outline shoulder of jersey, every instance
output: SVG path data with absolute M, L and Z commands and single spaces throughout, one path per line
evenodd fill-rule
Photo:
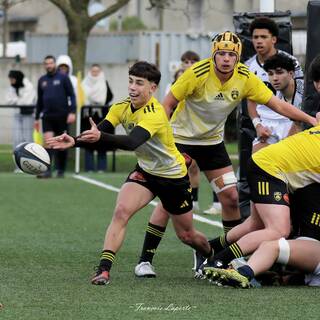
M 238 63 L 236 67 L 237 69 L 237 71 L 240 76 L 245 76 L 243 77 L 249 78 L 250 70 L 249 72 L 249 67 L 241 63 Z
M 285 51 L 279 49 L 278 52 L 279 53 L 280 53 L 290 58 L 294 61 L 295 67 L 295 69 L 301 69 L 301 67 L 297 58 L 289 53 Z
M 212 62 L 211 58 L 207 58 L 207 59 L 202 60 L 196 63 L 192 66 L 190 67 L 194 74 L 196 78 L 199 78 L 203 76 L 208 74 L 210 70 L 211 60 Z
M 153 114 L 157 112 L 158 110 L 159 112 L 159 106 L 160 104 L 153 101 L 151 102 L 147 105 L 144 107 L 143 108 L 143 113 L 146 114 Z M 161 111 L 163 109 L 162 107 Z
M 278 53 L 282 54 L 296 61 L 297 61 L 297 58 L 289 53 L 283 50 L 279 49 L 278 48 Z
M 129 104 L 131 103 L 130 97 L 127 97 L 127 98 L 118 102 L 113 104 L 113 105 L 117 106 Z
M 296 90 L 299 94 L 303 95 L 304 91 L 304 80 L 302 79 L 296 79 Z
M 244 62 L 244 64 L 250 67 L 252 65 L 250 64 L 256 63 L 256 54 L 254 55 Z

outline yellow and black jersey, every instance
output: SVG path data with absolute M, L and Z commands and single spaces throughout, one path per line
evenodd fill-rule
M 253 154 L 252 159 L 259 167 L 271 175 L 282 180 L 287 183 L 290 191 L 291 192 L 315 182 L 320 183 L 320 125 L 289 137 L 277 143 L 264 148 Z
M 187 174 L 187 170 L 184 158 L 176 148 L 171 127 L 163 107 L 153 96 L 145 106 L 135 109 L 132 105 L 129 98 L 119 103 L 112 105 L 105 119 L 107 120 L 115 127 L 121 123 L 128 135 L 135 126 L 139 126 L 146 130 L 150 133 L 150 139 L 144 143 L 135 150 L 139 166 L 145 171 L 153 175 L 170 178 L 182 178 Z
M 223 139 L 224 127 L 227 117 L 243 98 L 247 98 L 261 104 L 267 103 L 272 96 L 272 92 L 265 85 L 261 80 L 248 70 L 248 67 L 243 64 L 238 63 L 231 78 L 222 85 L 214 71 L 214 65 L 211 58 L 207 58 L 197 63 L 185 71 L 171 87 L 171 91 L 174 96 L 179 102 L 178 106 L 172 117 L 171 122 L 176 142 L 181 144 L 202 145 L 211 145 L 221 143 Z

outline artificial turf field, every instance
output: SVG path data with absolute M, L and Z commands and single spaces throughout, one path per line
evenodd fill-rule
M 124 245 L 116 257 L 116 261 L 112 270 L 110 285 L 99 287 L 91 285 L 89 281 L 99 257 L 106 226 L 110 220 L 117 193 L 74 178 L 70 173 L 65 179 L 40 180 L 25 174 L 0 173 L 0 213 L 1 217 L 0 230 L 0 301 L 4 306 L 0 311 L 0 319 L 25 320 L 60 319 L 121 319 L 287 319 L 319 319 L 318 301 L 320 292 L 317 288 L 279 287 L 270 287 L 246 290 L 216 287 L 206 281 L 194 280 L 191 273 L 192 261 L 191 249 L 180 243 L 170 225 L 154 259 L 154 264 L 158 275 L 156 279 L 138 279 L 132 274 L 142 246 L 146 224 L 153 207 L 148 205 L 130 221 Z M 119 187 L 126 176 L 123 172 L 86 175 L 91 178 L 113 186 Z M 200 222 L 195 222 L 196 227 L 210 237 L 218 235 L 222 229 Z M 207 184 L 202 184 L 200 201 L 203 207 L 209 204 L 211 196 Z

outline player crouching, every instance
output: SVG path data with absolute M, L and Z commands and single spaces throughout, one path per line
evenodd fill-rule
M 137 62 L 129 70 L 129 83 L 128 87 L 129 97 L 121 102 L 114 104 L 104 120 L 97 127 L 91 119 L 91 129 L 84 132 L 77 139 L 66 134 L 50 139 L 48 142 L 51 147 L 57 149 L 64 149 L 75 146 L 86 146 L 90 143 L 107 145 L 127 150 L 134 150 L 138 159 L 138 163 L 135 169 L 128 176 L 119 193 L 111 222 L 106 232 L 104 243 L 99 265 L 96 272 L 91 281 L 95 285 L 104 285 L 109 283 L 110 277 L 109 273 L 116 256 L 124 240 L 127 224 L 132 216 L 145 206 L 157 196 L 161 201 L 154 210 L 162 214 L 170 214 L 178 238 L 184 243 L 199 251 L 206 257 L 212 256 L 212 250 L 205 236 L 201 233 L 194 229 L 192 222 L 192 208 L 191 189 L 187 171 L 185 159 L 175 146 L 172 130 L 167 116 L 163 107 L 153 96 L 159 83 L 161 75 L 156 67 L 146 62 Z M 115 135 L 111 133 L 118 124 L 122 124 L 126 131 L 127 135 Z

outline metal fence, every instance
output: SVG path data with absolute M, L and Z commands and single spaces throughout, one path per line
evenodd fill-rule
M 6 144 L 12 144 L 14 146 L 22 142 L 33 142 L 33 131 L 34 115 L 35 105 L 0 105 L 0 111 L 6 111 L 4 113 L 6 118 L 1 128 L 1 135 L 6 134 L 6 139 L 4 140 L 4 137 L 0 137 Z M 96 123 L 100 122 L 105 116 L 109 110 L 109 106 L 82 106 L 80 115 L 81 119 L 80 123 L 81 125 L 80 131 L 87 130 L 90 126 L 89 121 L 89 117 L 92 117 Z M 116 149 L 106 147 L 105 152 L 111 152 L 111 169 L 114 173 L 116 170 Z

